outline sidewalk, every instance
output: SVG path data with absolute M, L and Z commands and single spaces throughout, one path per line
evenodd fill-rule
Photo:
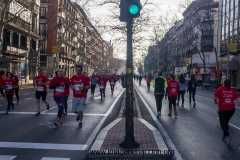
M 169 160 L 173 157 L 169 151 L 168 153 L 168 147 L 164 141 L 162 136 L 158 130 L 149 123 L 142 118 L 141 119 L 141 115 L 136 97 L 135 95 L 134 108 L 134 131 L 135 141 L 141 145 L 137 148 L 131 149 L 127 149 L 120 147 L 120 143 L 124 141 L 125 133 L 125 99 L 123 100 L 122 107 L 120 111 L 119 116 L 117 119 L 101 130 L 101 131 L 92 146 L 90 150 L 88 155 L 88 159 L 102 159 L 106 158 L 111 159 L 147 159 L 155 160 L 164 159 Z
M 30 79 L 28 83 L 24 83 L 26 82 L 20 80 L 19 83 L 19 87 L 20 89 L 24 89 L 33 88 L 33 81 L 31 80 Z

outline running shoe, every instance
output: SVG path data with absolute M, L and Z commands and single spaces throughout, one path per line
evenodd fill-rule
M 177 106 L 179 106 L 179 102 L 177 102 Z
M 224 142 L 228 141 L 227 140 L 227 136 L 224 136 L 220 139 Z
M 79 122 L 79 123 L 78 127 L 81 128 L 82 128 L 82 122 Z
M 80 119 L 79 115 L 77 115 L 76 120 L 77 121 L 81 120 Z
M 196 104 L 197 103 L 194 103 L 193 108 L 195 108 Z
M 226 137 L 226 144 L 228 147 L 231 143 L 232 136 L 230 135 Z
M 161 113 L 157 113 L 157 116 L 155 117 L 159 118 L 161 115 Z
M 50 108 L 49 104 L 46 105 L 47 110 L 51 109 Z
M 184 108 L 184 104 L 182 104 L 181 107 Z
M 168 116 L 171 117 L 172 117 L 172 113 L 169 113 Z
M 39 116 L 40 114 L 40 112 L 36 112 L 35 116 Z
M 63 112 L 62 116 L 64 121 L 66 120 L 66 114 Z
M 175 117 L 177 117 L 177 111 L 175 109 L 174 112 Z
M 14 104 L 12 104 L 12 108 L 14 111 Z
M 17 105 L 19 105 L 19 101 L 17 101 Z
M 6 114 L 9 114 L 9 110 L 8 111 L 7 109 Z
M 60 123 L 56 123 L 58 122 L 54 123 L 54 124 L 56 127 L 60 126 Z

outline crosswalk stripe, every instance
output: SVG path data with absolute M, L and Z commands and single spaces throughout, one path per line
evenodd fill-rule
M 70 160 L 70 158 L 60 158 L 48 157 L 44 157 L 40 160 Z
M 0 155 L 0 160 L 14 160 L 12 159 L 16 158 L 16 156 L 10 155 Z

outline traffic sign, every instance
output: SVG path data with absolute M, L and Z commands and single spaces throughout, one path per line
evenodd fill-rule
M 52 49 L 52 53 L 57 54 L 58 50 L 58 46 L 53 46 Z

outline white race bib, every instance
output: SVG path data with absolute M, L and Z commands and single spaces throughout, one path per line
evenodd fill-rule
M 76 91 L 79 91 L 81 89 L 78 87 L 83 87 L 83 84 L 75 84 L 74 87 Z
M 6 87 L 7 90 L 12 90 L 13 87 L 12 84 L 7 84 Z
M 112 85 L 114 85 L 114 82 L 111 82 Z
M 63 86 L 59 86 L 57 87 L 56 87 L 55 91 L 57 92 L 61 92 L 62 94 L 65 90 L 65 87 Z
M 100 85 L 100 89 L 104 89 L 104 86 L 102 85 Z
M 42 86 L 37 86 L 37 91 L 44 91 L 44 87 Z

